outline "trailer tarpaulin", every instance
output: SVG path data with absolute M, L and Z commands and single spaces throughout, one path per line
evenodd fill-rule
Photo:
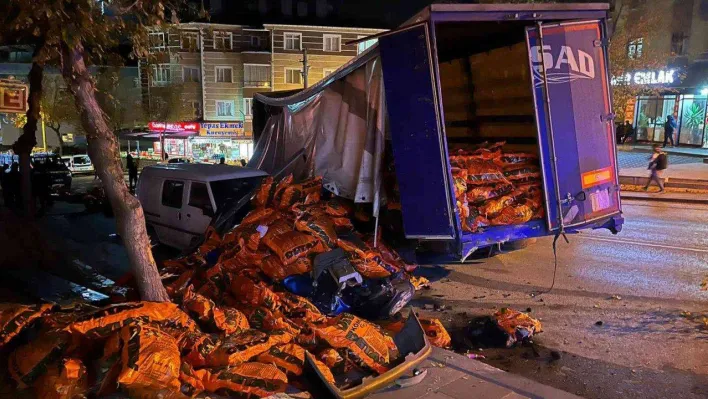
M 257 142 L 249 166 L 273 173 L 283 167 L 295 153 L 304 148 L 306 159 L 293 164 L 290 169 L 297 179 L 312 176 L 322 176 L 324 186 L 335 194 L 361 203 L 372 202 L 378 207 L 381 182 L 381 166 L 384 148 L 386 116 L 381 67 L 377 46 L 374 46 L 365 53 L 346 64 L 329 77 L 316 85 L 285 98 L 275 98 L 260 94 L 255 95 L 255 100 L 265 104 L 269 116 Z

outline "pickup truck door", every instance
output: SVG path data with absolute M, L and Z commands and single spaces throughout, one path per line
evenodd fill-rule
M 207 228 L 211 222 L 214 214 L 214 204 L 209 193 L 208 184 L 204 182 L 188 181 L 189 193 L 188 200 L 183 206 L 182 210 L 183 226 L 186 231 L 193 234 L 188 234 L 184 237 L 187 241 L 183 247 L 191 246 L 194 237 L 200 237 L 205 233 Z
M 607 65 L 606 44 L 603 40 L 603 26 L 599 20 L 541 25 L 527 29 L 526 35 L 529 52 L 529 64 L 531 69 L 546 199 L 547 221 L 550 230 L 557 231 L 570 227 L 582 227 L 620 213 L 620 200 Z
M 397 180 L 400 191 L 404 230 L 407 238 L 450 239 L 455 237 L 456 219 L 452 203 L 454 198 L 450 184 L 451 177 L 443 128 L 440 122 L 438 90 L 434 72 L 436 66 L 431 49 L 430 31 L 427 24 L 419 24 L 392 34 L 380 37 L 379 44 L 394 160 Z

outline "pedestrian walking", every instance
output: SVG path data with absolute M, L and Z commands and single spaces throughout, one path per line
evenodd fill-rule
M 674 138 L 674 133 L 676 129 L 677 125 L 673 116 L 674 115 L 668 115 L 666 121 L 664 125 L 664 138 L 663 147 L 666 147 L 668 142 L 670 141 L 671 147 L 675 147 Z
M 225 163 L 225 157 L 221 157 L 219 161 L 219 163 L 220 165 L 224 165 Z
M 616 127 L 616 132 L 615 132 L 617 144 L 621 144 L 623 138 L 625 134 L 625 125 L 620 123 L 618 123 Z
M 646 192 L 654 180 L 660 188 L 659 192 L 664 192 L 664 186 L 661 180 L 664 171 L 668 165 L 668 158 L 666 153 L 662 151 L 660 146 L 656 143 L 653 147 L 653 153 L 650 159 L 648 170 L 650 170 L 650 175 L 649 180 L 647 184 L 644 188 Z
M 132 155 L 128 153 L 126 160 L 129 178 L 129 189 L 134 190 L 137 184 L 138 174 L 138 168 L 137 161 L 133 159 Z

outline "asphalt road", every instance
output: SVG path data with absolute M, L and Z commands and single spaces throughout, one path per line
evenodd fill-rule
M 535 338 L 535 347 L 485 350 L 486 362 L 498 367 L 588 398 L 708 398 L 708 326 L 701 327 L 700 318 L 708 313 L 708 292 L 700 290 L 700 282 L 708 273 L 708 207 L 682 204 L 633 202 L 623 203 L 626 221 L 623 231 L 617 237 L 606 231 L 591 231 L 569 237 L 570 245 L 559 239 L 556 283 L 552 291 L 540 294 L 552 285 L 554 261 L 550 238 L 544 238 L 528 248 L 477 261 L 472 264 L 444 266 L 450 272 L 415 301 L 417 307 L 429 303 L 451 306 L 452 310 L 437 312 L 421 309 L 421 313 L 432 313 L 450 327 L 458 344 L 464 336 L 463 326 L 474 316 L 488 315 L 504 306 L 524 311 L 531 307 L 531 315 L 542 320 L 544 331 Z M 554 360 L 550 351 L 560 353 L 560 360 Z M 692 318 L 683 317 L 681 312 L 691 312 Z

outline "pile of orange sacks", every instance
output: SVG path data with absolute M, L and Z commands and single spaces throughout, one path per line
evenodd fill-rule
M 136 398 L 186 398 L 209 393 L 242 397 L 265 397 L 288 390 L 307 390 L 309 383 L 302 378 L 306 352 L 312 353 L 321 374 L 330 381 L 354 369 L 374 376 L 386 371 L 400 358 L 392 338 L 399 327 L 382 326 L 347 313 L 334 317 L 325 316 L 308 300 L 279 288 L 278 282 L 290 275 L 309 273 L 314 255 L 338 247 L 344 249 L 356 269 L 366 278 L 378 278 L 412 271 L 416 266 L 404 262 L 395 252 L 379 242 L 376 248 L 363 236 L 365 244 L 338 239 L 337 230 L 352 229 L 353 208 L 342 200 L 321 201 L 321 182 L 319 178 L 295 184 L 290 177 L 278 182 L 266 179 L 255 196 L 252 210 L 238 226 L 221 237 L 210 230 L 204 243 L 193 255 L 166 262 L 162 271 L 172 303 L 124 302 L 100 308 L 85 306 L 63 309 L 49 304 L 37 305 L 0 304 L 0 349 L 8 353 L 8 371 L 19 389 L 32 389 L 35 395 L 50 398 L 71 398 L 83 395 L 105 396 L 119 391 Z M 449 335 L 436 319 L 421 319 L 432 343 L 449 347 Z M 206 256 L 218 252 L 218 260 L 213 266 L 207 263 Z M 427 279 L 410 277 L 416 286 L 428 284 Z
M 489 226 L 520 224 L 544 217 L 541 175 L 536 154 L 521 152 L 503 152 L 503 143 L 485 144 L 473 151 L 459 150 L 452 152 L 449 158 L 451 166 L 457 207 L 463 231 L 474 232 Z

